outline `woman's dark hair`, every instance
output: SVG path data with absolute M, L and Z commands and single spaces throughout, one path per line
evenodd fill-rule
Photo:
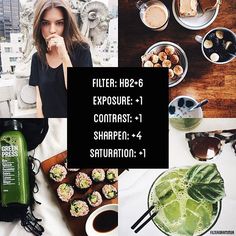
M 38 0 L 36 3 L 34 14 L 33 31 L 33 37 L 38 54 L 41 60 L 44 64 L 47 64 L 46 60 L 47 46 L 45 39 L 43 37 L 41 29 L 42 22 L 44 14 L 47 9 L 54 8 L 58 8 L 62 11 L 64 19 L 64 26 L 65 24 L 63 35 L 64 41 L 69 54 L 73 51 L 73 47 L 77 44 L 80 43 L 78 44 L 84 45 L 85 40 L 81 33 L 79 29 L 73 13 L 70 7 L 66 1 L 62 0 Z

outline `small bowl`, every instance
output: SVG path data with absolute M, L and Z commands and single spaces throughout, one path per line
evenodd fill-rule
M 166 41 L 162 41 L 157 43 L 156 43 L 149 47 L 141 58 L 142 62 L 142 67 L 143 67 L 146 60 L 146 58 L 147 58 L 154 53 L 158 53 L 162 51 L 163 51 L 166 46 L 173 46 L 175 50 L 175 55 L 176 53 L 179 57 L 179 61 L 178 65 L 181 65 L 183 69 L 183 73 L 179 76 L 174 76 L 173 79 L 169 79 L 169 87 L 173 87 L 180 83 L 185 77 L 187 73 L 188 69 L 188 60 L 186 55 L 183 49 L 178 45 L 172 42 Z
M 188 110 L 199 103 L 193 98 L 189 96 L 179 96 L 175 98 L 169 103 L 169 119 L 170 118 L 202 118 L 203 116 L 203 111 L 201 107 L 197 108 L 192 111 L 190 111 Z M 171 109 L 170 108 L 172 107 L 174 108 L 174 112 L 170 112 Z M 179 106 L 179 103 L 181 103 L 181 106 Z M 188 104 L 189 102 L 189 106 Z
M 95 230 L 93 226 L 93 222 L 96 216 L 98 216 L 100 213 L 111 210 L 114 211 L 118 212 L 118 204 L 107 204 L 109 205 L 105 205 L 101 207 L 100 207 L 93 212 L 88 218 L 86 222 L 85 229 L 88 236 L 113 236 L 118 235 L 118 227 L 116 227 L 110 231 L 106 232 L 99 232 Z
M 189 130 L 193 129 L 199 125 L 203 117 L 203 111 L 201 107 L 197 108 L 192 111 L 188 110 L 199 103 L 193 98 L 188 96 L 179 96 L 175 98 L 169 103 L 168 109 L 169 111 L 169 121 L 171 125 L 175 128 L 179 130 Z

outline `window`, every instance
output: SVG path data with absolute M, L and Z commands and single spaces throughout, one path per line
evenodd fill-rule
M 10 62 L 16 62 L 17 61 L 17 57 L 11 57 L 9 58 Z
M 6 53 L 11 52 L 11 48 L 9 47 L 5 47 L 4 49 Z

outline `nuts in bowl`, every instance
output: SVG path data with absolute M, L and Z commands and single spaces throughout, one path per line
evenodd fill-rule
M 188 66 L 188 61 L 185 53 L 182 48 L 175 44 L 171 42 L 167 42 L 163 41 L 164 42 L 159 42 L 155 44 L 148 48 L 144 55 L 141 58 L 142 63 L 142 67 L 165 67 L 169 68 L 169 72 L 168 76 L 169 82 L 169 87 L 172 87 L 176 85 L 181 82 L 184 78 L 187 72 Z

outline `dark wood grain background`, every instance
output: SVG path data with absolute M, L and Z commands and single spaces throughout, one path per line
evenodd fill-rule
M 167 0 L 163 1 L 169 9 L 171 14 L 168 26 L 163 32 L 156 32 L 149 29 L 141 22 L 138 9 L 135 6 L 136 0 L 119 0 L 119 67 L 141 67 L 141 57 L 150 46 L 155 43 L 161 41 L 170 41 L 179 45 L 183 48 L 187 55 L 189 63 L 189 67 L 188 72 L 184 80 L 178 85 L 169 89 L 169 101 L 180 95 L 186 95 L 194 97 L 198 102 L 206 98 L 210 101 L 204 108 L 204 117 L 236 117 L 236 59 L 224 65 L 215 65 L 205 59 L 201 52 L 200 44 L 195 41 L 195 35 L 201 35 L 202 36 L 210 30 L 216 27 L 227 27 L 236 33 L 236 1 L 223 0 L 217 17 L 211 25 L 204 29 L 195 31 L 187 29 L 181 26 L 175 19 L 172 12 L 172 0 Z

